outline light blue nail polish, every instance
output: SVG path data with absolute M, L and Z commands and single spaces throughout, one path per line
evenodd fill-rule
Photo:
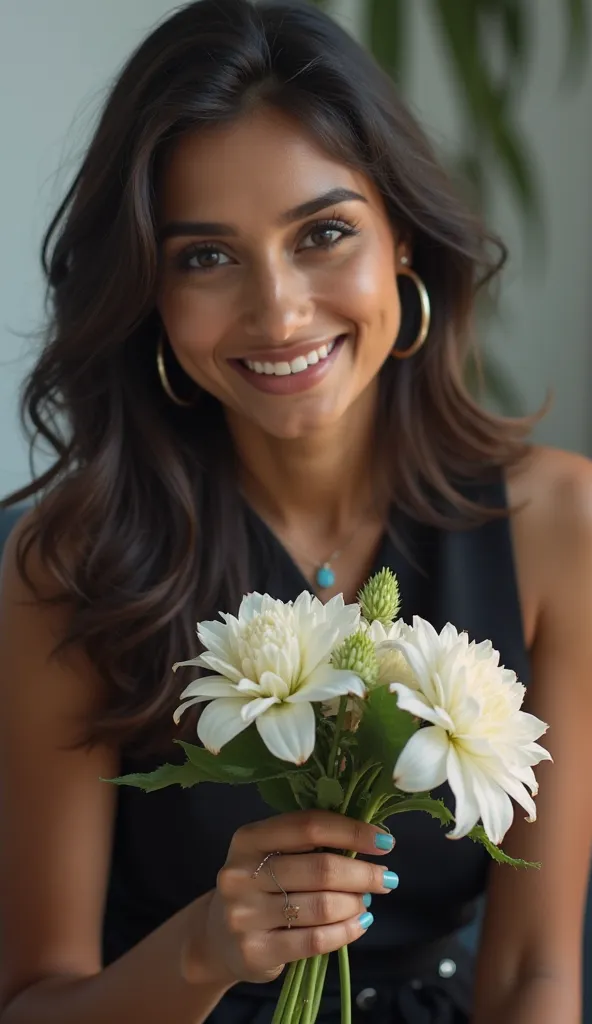
M 377 833 L 375 837 L 375 846 L 378 850 L 386 852 L 392 850 L 394 843 L 394 839 L 390 834 L 384 833 Z
M 372 895 L 368 893 L 363 896 L 362 900 L 365 907 L 368 908 L 371 906 L 372 900 Z
M 373 922 L 374 918 L 372 914 L 367 912 L 360 916 L 360 924 L 363 929 L 368 929 Z
M 392 890 L 396 889 L 399 885 L 399 877 L 396 872 L 388 871 L 384 873 L 383 880 L 383 886 L 388 889 Z

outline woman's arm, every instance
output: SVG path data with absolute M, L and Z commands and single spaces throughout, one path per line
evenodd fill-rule
M 102 918 L 109 867 L 115 806 L 115 788 L 98 780 L 117 774 L 118 757 L 110 748 L 71 749 L 83 721 L 98 708 L 103 696 L 101 684 L 80 652 L 57 660 L 50 655 L 64 627 L 64 612 L 35 604 L 16 572 L 14 536 L 5 555 L 0 596 L 0 797 L 2 832 L 0 847 L 0 898 L 2 945 L 0 960 L 0 1024 L 114 1024 L 162 1024 L 166 1019 L 181 1024 L 200 1024 L 230 986 L 230 979 L 208 959 L 207 951 L 200 948 L 210 896 L 189 906 L 118 961 L 101 971 Z M 41 570 L 37 569 L 37 584 L 46 586 Z
M 541 788 L 537 801 L 538 821 L 529 825 L 519 817 L 503 846 L 511 853 L 543 864 L 540 871 L 517 872 L 497 865 L 493 870 L 478 968 L 474 1024 L 581 1024 L 581 974 L 583 918 L 590 865 L 592 828 L 592 466 L 586 459 L 548 450 L 540 450 L 525 475 L 511 483 L 511 502 L 530 502 L 515 518 L 514 532 L 518 574 L 527 632 L 532 643 L 533 680 L 527 695 L 527 709 L 551 724 L 545 741 L 556 763 L 539 765 L 537 772 Z

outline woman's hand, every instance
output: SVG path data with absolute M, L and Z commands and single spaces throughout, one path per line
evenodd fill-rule
M 209 906 L 205 947 L 215 959 L 216 965 L 234 981 L 266 982 L 274 979 L 288 962 L 334 951 L 360 937 L 373 921 L 367 911 L 368 895 L 388 893 L 398 885 L 398 877 L 384 867 L 331 852 L 312 852 L 321 849 L 347 850 L 369 855 L 380 855 L 392 849 L 393 838 L 373 826 L 338 814 L 314 810 L 283 815 L 239 829 L 233 838 L 226 863 L 219 873 L 217 885 Z M 289 896 L 289 903 L 299 910 L 289 929 L 284 911 L 287 901 L 273 877 Z M 258 870 L 264 859 L 276 851 L 280 854 L 272 857 Z

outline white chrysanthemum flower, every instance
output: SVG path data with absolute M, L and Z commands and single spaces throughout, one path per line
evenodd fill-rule
M 198 624 L 198 637 L 207 651 L 195 659 L 178 664 L 205 667 L 216 673 L 193 681 L 181 694 L 184 703 L 174 712 L 175 723 L 189 706 L 206 701 L 211 701 L 199 717 L 197 732 L 205 747 L 215 753 L 254 721 L 267 748 L 278 758 L 298 764 L 304 763 L 313 752 L 316 734 L 313 704 L 346 694 L 364 697 L 365 689 L 359 677 L 352 672 L 335 670 L 329 663 L 333 649 L 359 627 L 359 605 L 345 605 L 341 594 L 324 604 L 305 591 L 295 601 L 287 603 L 256 593 L 243 598 L 237 617 L 222 612 L 223 622 L 211 621 Z
M 403 620 L 399 619 L 386 627 L 377 619 L 370 624 L 363 620 L 360 628 L 371 637 L 376 646 L 376 653 L 379 665 L 377 685 L 386 685 L 396 680 L 411 685 L 413 684 L 413 674 L 401 652 L 393 646 L 393 641 L 398 641 L 406 637 L 411 630 Z
M 412 793 L 431 790 L 448 780 L 456 799 L 456 825 L 450 838 L 464 837 L 480 819 L 492 842 L 499 844 L 513 821 L 512 797 L 526 810 L 530 821 L 536 820 L 536 805 L 525 787 L 535 796 L 538 788 L 532 768 L 543 759 L 551 759 L 548 751 L 535 742 L 549 728 L 542 720 L 520 710 L 526 692 L 514 673 L 499 666 L 499 654 L 488 640 L 477 644 L 448 624 L 439 635 L 426 620 L 415 616 L 412 627 L 402 637 L 391 642 L 404 658 L 411 673 L 392 682 L 391 691 L 397 694 L 399 707 L 432 724 L 418 730 L 407 743 L 395 764 L 394 781 L 398 788 Z

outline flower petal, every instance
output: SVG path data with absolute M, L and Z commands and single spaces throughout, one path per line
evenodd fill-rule
M 200 656 L 200 664 L 204 665 L 220 675 L 233 682 L 238 683 L 244 674 L 241 670 L 229 662 L 218 657 L 206 651 L 205 653 Z
M 435 789 L 445 781 L 447 776 L 446 765 L 449 746 L 449 737 L 445 730 L 434 726 L 417 730 L 406 744 L 397 760 L 394 771 L 394 781 L 396 786 L 406 792 L 422 792 Z
M 246 729 L 248 725 L 243 719 L 241 713 L 244 705 L 251 702 L 250 698 L 244 698 L 233 697 L 214 700 L 204 708 L 198 720 L 197 729 L 197 735 L 206 748 L 211 752 L 215 754 L 219 753 L 221 748 L 238 734 Z
M 479 820 L 481 812 L 473 790 L 471 774 L 467 767 L 470 763 L 469 759 L 461 759 L 454 745 L 450 743 L 447 761 L 447 770 L 448 780 L 456 800 L 455 811 L 455 828 L 447 834 L 447 838 L 456 839 L 466 836 Z
M 392 683 L 389 688 L 391 692 L 397 694 L 397 701 L 398 707 L 416 717 L 426 720 L 443 729 L 453 731 L 454 724 L 447 712 L 444 709 L 430 705 L 423 694 L 400 683 Z
M 475 797 L 480 809 L 480 815 L 485 831 L 492 842 L 499 845 L 513 822 L 513 809 L 511 801 L 504 788 L 485 772 L 480 770 L 473 762 L 472 769 L 472 781 Z
M 285 676 L 269 671 L 261 673 L 259 684 L 259 691 L 261 696 L 273 696 L 274 698 L 282 700 L 288 698 L 290 691 L 289 686 Z
M 313 752 L 316 736 L 316 723 L 314 711 L 310 703 L 282 703 L 271 708 L 256 720 L 256 726 L 263 741 L 272 754 L 282 760 L 304 765 Z
M 278 698 L 274 697 L 259 697 L 250 701 L 244 705 L 241 711 L 241 716 L 243 721 L 249 724 L 254 721 L 262 714 L 275 704 L 279 703 Z
M 358 675 L 352 672 L 344 670 L 338 670 L 328 665 L 321 665 L 302 683 L 298 689 L 287 698 L 287 702 L 292 703 L 325 701 L 337 696 L 348 694 L 355 695 L 363 698 L 366 694 L 366 688 Z
M 332 623 L 318 624 L 303 634 L 301 677 L 306 678 L 323 662 L 328 662 L 331 654 L 340 641 L 339 629 Z
M 180 696 L 182 700 L 189 697 L 195 697 L 199 696 L 203 699 L 211 699 L 223 697 L 237 697 L 237 690 L 235 685 L 230 683 L 222 677 L 217 676 L 202 677 L 195 680 L 188 685 L 182 692 Z
M 229 642 L 230 637 L 227 624 L 215 620 L 200 622 L 197 628 L 200 641 L 207 650 L 223 660 L 232 662 L 232 648 Z
M 194 705 L 208 700 L 210 698 L 203 696 L 198 696 L 183 703 L 174 711 L 173 718 L 174 723 L 178 726 L 182 714 L 190 707 Z

